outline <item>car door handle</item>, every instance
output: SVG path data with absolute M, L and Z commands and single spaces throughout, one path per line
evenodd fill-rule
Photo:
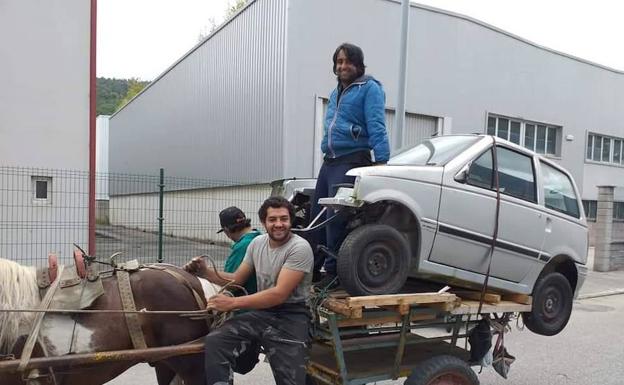
M 545 232 L 547 233 L 551 233 L 552 229 L 552 219 L 550 217 L 546 217 L 546 221 Z

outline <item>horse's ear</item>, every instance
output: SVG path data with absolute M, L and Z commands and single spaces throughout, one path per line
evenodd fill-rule
M 78 276 L 82 279 L 86 278 L 87 274 L 86 264 L 85 263 L 84 259 L 84 255 L 81 251 L 76 249 L 75 251 L 74 249 L 74 261 Z
M 58 272 L 58 258 L 56 254 L 54 253 L 49 253 L 48 256 L 48 274 L 50 281 L 50 282 L 54 282 L 57 276 Z

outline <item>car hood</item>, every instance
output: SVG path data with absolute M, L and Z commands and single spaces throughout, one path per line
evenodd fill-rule
M 394 166 L 383 165 L 379 166 L 375 166 L 355 168 L 348 171 L 346 175 L 364 178 L 368 176 L 415 180 L 439 184 L 441 180 L 443 172 L 443 167 L 439 166 Z

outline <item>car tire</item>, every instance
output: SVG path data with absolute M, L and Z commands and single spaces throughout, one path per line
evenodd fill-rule
M 568 322 L 571 314 L 573 303 L 573 291 L 568 280 L 561 274 L 557 272 L 551 272 L 538 279 L 533 291 L 533 300 L 531 313 L 522 313 L 523 320 L 528 329 L 537 334 L 547 336 L 556 335 L 564 329 Z
M 371 295 L 392 294 L 398 292 L 404 284 L 409 272 L 410 250 L 408 242 L 400 232 L 390 226 L 382 224 L 369 224 L 357 228 L 347 235 L 339 251 L 337 263 L 337 273 L 342 287 L 351 295 Z
M 466 362 L 456 357 L 448 355 L 443 355 L 430 358 L 420 363 L 413 369 L 411 374 L 404 383 L 405 385 L 479 385 L 479 381 L 477 375 Z

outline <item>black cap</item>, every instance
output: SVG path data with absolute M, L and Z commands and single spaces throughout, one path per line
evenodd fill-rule
M 236 225 L 241 224 L 249 225 L 251 221 L 247 219 L 243 211 L 237 207 L 233 206 L 225 209 L 220 212 L 219 216 L 221 228 L 217 233 L 221 233 L 225 229 L 229 229 Z

